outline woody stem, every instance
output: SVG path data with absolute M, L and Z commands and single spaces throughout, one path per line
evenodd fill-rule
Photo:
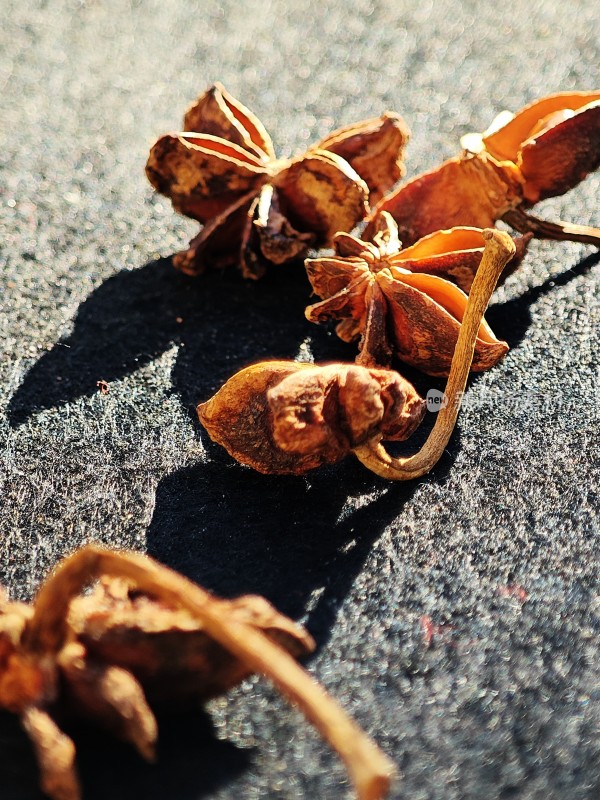
M 33 617 L 29 621 L 23 639 L 24 650 L 38 657 L 52 657 L 63 645 L 68 634 L 67 614 L 71 600 L 92 580 L 105 574 L 132 579 L 139 589 L 175 606 L 187 609 L 211 638 L 235 656 L 252 671 L 265 675 L 291 703 L 298 707 L 342 758 L 355 785 L 360 800 L 378 800 L 386 795 L 394 770 L 392 763 L 324 690 L 289 654 L 258 629 L 245 622 L 232 618 L 225 605 L 200 587 L 168 568 L 141 554 L 116 552 L 89 545 L 64 561 L 41 588 L 36 599 Z
M 566 241 L 576 241 L 594 245 L 600 248 L 600 229 L 588 226 L 583 226 L 561 221 L 553 222 L 546 221 L 529 214 L 518 206 L 504 215 L 502 219 L 513 228 L 521 233 L 532 232 L 536 238 Z
M 363 464 L 380 476 L 394 480 L 407 480 L 419 477 L 430 471 L 444 452 L 455 425 L 462 397 L 471 367 L 477 335 L 485 311 L 500 274 L 515 251 L 515 246 L 509 235 L 496 229 L 484 229 L 485 246 L 483 256 L 472 286 L 455 348 L 445 391 L 446 405 L 438 414 L 435 425 L 421 450 L 409 457 L 397 458 L 391 456 L 379 442 L 373 441 L 354 449 L 355 454 Z

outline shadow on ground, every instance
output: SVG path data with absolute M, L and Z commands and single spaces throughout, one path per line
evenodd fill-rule
M 554 277 L 549 278 L 540 285 L 530 289 L 521 296 L 509 301 L 491 306 L 486 313 L 486 318 L 497 337 L 506 341 L 512 349 L 517 347 L 524 338 L 532 320 L 530 308 L 533 304 L 557 288 L 567 285 L 570 281 L 585 274 L 600 262 L 600 253 L 596 252 L 578 262 L 572 267 Z
M 259 282 L 244 281 L 236 271 L 210 271 L 196 279 L 174 271 L 168 258 L 135 270 L 119 272 L 95 290 L 79 308 L 71 335 L 61 340 L 32 367 L 9 403 L 8 418 L 14 428 L 40 410 L 57 407 L 98 391 L 97 382 L 121 379 L 158 357 L 174 344 L 180 347 L 172 377 L 173 387 L 191 413 L 198 401 L 209 396 L 240 367 L 264 358 L 295 358 L 306 339 L 316 360 L 353 360 L 356 347 L 342 343 L 331 331 L 306 322 L 303 311 L 309 300 L 310 290 L 301 264 L 273 270 Z M 490 308 L 486 315 L 496 334 L 515 348 L 523 338 L 531 320 L 530 306 L 544 295 L 589 270 L 600 258 L 596 253 L 516 299 Z M 401 367 L 403 373 L 419 387 L 431 385 L 431 378 L 425 384 L 417 372 Z
M 147 551 L 152 556 L 220 595 L 231 596 L 247 593 L 262 594 L 286 615 L 303 620 L 320 647 L 327 640 L 338 611 L 374 544 L 391 522 L 396 518 L 419 484 L 415 482 L 391 484 L 376 477 L 352 458 L 334 466 L 320 469 L 301 477 L 266 476 L 235 464 L 215 446 L 208 462 L 180 470 L 164 478 L 157 488 L 155 511 L 147 533 Z M 427 480 L 443 480 L 453 461 L 453 453 L 447 453 Z
M 172 375 L 173 387 L 190 411 L 202 399 L 210 395 L 237 369 L 262 358 L 294 358 L 308 335 L 316 357 L 352 359 L 354 349 L 305 319 L 303 311 L 309 300 L 310 288 L 301 264 L 273 271 L 260 282 L 243 281 L 236 271 L 210 271 L 196 279 L 178 273 L 167 258 L 136 270 L 117 273 L 97 288 L 79 308 L 71 334 L 60 341 L 32 367 L 10 402 L 8 410 L 9 421 L 14 428 L 40 410 L 57 407 L 97 392 L 99 379 L 110 382 L 127 376 L 158 357 L 173 345 L 179 345 L 177 362 Z

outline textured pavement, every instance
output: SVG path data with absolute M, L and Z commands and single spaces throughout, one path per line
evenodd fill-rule
M 164 2 L 145 0 L 3 0 L 0 55 L 0 581 L 17 597 L 28 598 L 59 558 L 89 540 L 142 550 L 225 596 L 257 591 L 307 626 L 319 644 L 307 666 L 399 765 L 401 776 L 390 795 L 398 800 L 591 800 L 600 796 L 599 395 L 600 266 L 593 247 L 564 243 L 534 243 L 521 269 L 496 294 L 487 319 L 512 349 L 501 365 L 473 381 L 448 451 L 430 476 L 407 485 L 388 485 L 351 461 L 298 478 L 268 478 L 237 465 L 209 441 L 192 413 L 234 370 L 263 357 L 352 360 L 355 350 L 303 318 L 309 289 L 301 269 L 276 270 L 260 283 L 246 283 L 233 271 L 192 279 L 175 273 L 168 260 L 197 228 L 151 191 L 143 172 L 148 147 L 159 134 L 178 128 L 184 107 L 216 79 L 262 118 L 281 156 L 291 156 L 336 127 L 392 109 L 403 114 L 413 132 L 406 159 L 409 177 L 457 152 L 460 135 L 485 128 L 496 113 L 558 90 L 599 89 L 600 13 L 594 3 L 553 1 L 488 4 L 455 0 L 311 2 Z M 158 764 L 146 767 L 130 750 L 87 728 L 76 732 L 85 800 L 232 798 L 350 798 L 345 771 L 319 738 L 264 682 L 253 678 L 200 714 L 162 721 Z M 39 799 L 30 746 L 12 716 L 0 713 L 0 798 Z M 541 204 L 539 215 L 600 226 L 598 173 L 569 194 Z M 422 391 L 441 383 L 409 373 Z M 110 383 L 106 397 L 96 390 L 100 378 Z

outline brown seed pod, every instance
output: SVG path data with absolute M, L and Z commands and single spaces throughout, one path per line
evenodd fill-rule
M 461 139 L 465 151 L 461 156 L 447 161 L 437 168 L 412 179 L 381 200 L 371 214 L 365 237 L 373 234 L 372 224 L 385 210 L 397 221 L 403 242 L 408 245 L 437 229 L 460 225 L 486 227 L 502 219 L 519 231 L 543 238 L 580 241 L 600 246 L 600 233 L 597 229 L 560 222 L 550 223 L 532 217 L 526 210 L 542 199 L 563 194 L 575 186 L 600 165 L 600 92 L 579 92 L 554 94 L 530 104 L 514 115 L 507 112 L 501 113 L 484 134 L 469 134 Z
M 344 760 L 361 799 L 376 800 L 386 794 L 395 767 L 293 658 L 312 652 L 315 644 L 305 630 L 277 612 L 261 597 L 247 596 L 232 601 L 218 599 L 176 573 L 139 553 L 107 551 L 90 545 L 64 560 L 41 588 L 33 607 L 0 599 L 0 707 L 19 715 L 36 751 L 42 790 L 54 800 L 79 800 L 81 793 L 75 765 L 75 746 L 52 719 L 51 709 L 67 705 L 134 745 L 145 759 L 153 760 L 157 734 L 156 720 L 149 703 L 188 704 L 225 692 L 248 675 L 257 672 L 269 678 L 284 696 L 298 706 Z M 101 578 L 91 595 L 82 596 L 83 589 Z
M 309 259 L 305 262 L 308 276 L 315 293 L 325 299 L 306 308 L 306 317 L 313 322 L 339 321 L 336 329 L 340 338 L 349 341 L 360 339 L 358 362 L 365 366 L 389 366 L 393 355 L 431 375 L 448 375 L 457 338 L 467 303 L 467 297 L 484 251 L 484 236 L 480 229 L 463 227 L 434 233 L 402 251 L 396 224 L 388 212 L 382 212 L 377 221 L 378 231 L 373 242 L 366 242 L 345 233 L 335 239 L 336 257 Z M 475 353 L 471 367 L 472 371 L 482 371 L 495 365 L 508 351 L 507 344 L 497 339 L 486 322 L 482 320 L 475 345 Z M 505 275 L 523 255 L 529 236 L 518 240 L 518 251 L 505 270 Z
M 209 265 L 240 263 L 246 277 L 259 278 L 268 263 L 284 263 L 305 253 L 309 246 L 330 246 L 335 231 L 352 229 L 367 213 L 368 183 L 378 195 L 390 187 L 399 175 L 408 132 L 400 117 L 391 113 L 338 130 L 308 150 L 303 156 L 290 160 L 277 160 L 269 136 L 259 119 L 216 83 L 196 101 L 184 117 L 185 132 L 162 136 L 151 149 L 146 168 L 148 179 L 157 190 L 170 198 L 176 210 L 203 223 L 204 227 L 186 251 L 175 256 L 174 264 L 188 274 L 199 274 Z M 271 213 L 270 202 L 276 206 Z
M 233 457 L 261 472 L 279 474 L 300 474 L 324 464 L 337 462 L 350 453 L 352 449 L 376 436 L 394 439 L 406 439 L 416 428 L 424 415 L 424 404 L 412 386 L 395 372 L 342 364 L 319 366 L 282 361 L 257 363 L 237 373 L 208 401 L 198 406 L 198 416 L 213 440 L 225 447 Z
M 446 386 L 446 401 L 424 446 L 415 455 L 405 458 L 392 458 L 380 444 L 382 439 L 404 439 L 416 428 L 423 414 L 423 403 L 411 385 L 395 372 L 356 365 L 333 364 L 319 367 L 291 362 L 263 362 L 242 370 L 230 378 L 214 397 L 198 406 L 199 417 L 212 439 L 224 446 L 234 458 L 262 472 L 280 474 L 299 474 L 326 463 L 333 463 L 352 451 L 368 468 L 382 476 L 396 480 L 405 480 L 425 474 L 437 463 L 447 445 L 456 421 L 460 400 L 466 384 L 485 309 L 498 279 L 515 251 L 515 244 L 506 233 L 489 229 L 483 232 L 485 247 L 463 315 Z M 366 323 L 366 336 L 372 335 L 374 345 L 366 350 L 372 354 L 383 340 L 382 313 Z M 362 252 L 362 243 L 349 235 L 339 239 L 341 253 Z M 337 287 L 336 260 L 323 283 L 332 289 Z M 371 287 L 382 296 L 369 309 L 387 302 L 376 281 Z

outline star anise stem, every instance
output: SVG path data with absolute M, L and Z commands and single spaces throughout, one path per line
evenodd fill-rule
M 473 357 L 475 342 L 481 321 L 500 274 L 515 251 L 515 246 L 508 234 L 494 229 L 484 229 L 485 246 L 484 253 L 473 284 L 455 348 L 445 392 L 446 404 L 439 412 L 436 422 L 423 447 L 414 456 L 399 458 L 391 456 L 377 440 L 358 447 L 353 451 L 362 463 L 381 477 L 394 480 L 407 480 L 419 477 L 430 471 L 440 458 L 448 443 L 455 425 L 460 405 L 460 401 L 466 385 Z
M 588 226 L 583 226 L 561 221 L 553 222 L 546 221 L 527 213 L 521 208 L 516 208 L 506 213 L 502 219 L 513 228 L 521 233 L 531 232 L 538 238 L 565 241 L 576 241 L 594 245 L 600 248 L 600 229 Z
M 342 758 L 354 783 L 360 800 L 378 800 L 386 794 L 395 769 L 392 763 L 342 709 L 290 655 L 260 631 L 226 613 L 221 604 L 200 587 L 168 568 L 139 553 L 120 553 L 89 545 L 64 561 L 43 586 L 38 595 L 33 616 L 29 621 L 26 640 L 29 652 L 41 655 L 55 653 L 65 641 L 67 610 L 72 599 L 92 580 L 106 574 L 133 580 L 139 589 L 189 611 L 202 625 L 207 634 L 237 657 L 253 671 L 266 676 L 291 703 L 298 707 Z

